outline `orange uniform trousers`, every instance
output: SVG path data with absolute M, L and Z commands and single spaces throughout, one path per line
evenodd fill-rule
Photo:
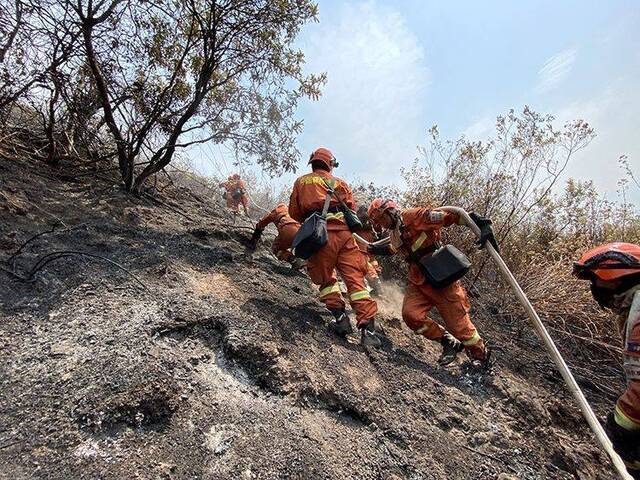
M 436 289 L 426 283 L 420 285 L 410 282 L 405 293 L 402 310 L 403 319 L 409 328 L 431 340 L 440 340 L 445 332 L 444 328 L 427 316 L 430 310 L 435 307 L 445 322 L 446 330 L 463 343 L 466 349 L 473 358 L 482 359 L 485 354 L 484 344 L 471 320 L 469 313 L 470 307 L 466 292 L 458 280 L 447 287 Z
M 278 229 L 278 234 L 272 245 L 272 251 L 278 259 L 286 261 L 294 257 L 290 250 L 293 240 L 301 225 L 297 223 L 289 223 Z
M 616 406 L 616 420 L 618 424 L 630 430 L 640 430 L 640 380 L 630 380 L 625 391 L 618 400 Z
M 234 199 L 231 192 L 226 192 L 226 203 L 227 207 L 239 212 L 239 207 L 241 204 L 246 215 L 248 211 L 248 202 L 249 204 L 248 198 L 246 194 L 242 194 L 241 197 Z
M 349 230 L 329 230 L 327 244 L 323 247 L 308 260 L 307 267 L 311 280 L 320 287 L 320 299 L 329 310 L 341 310 L 345 308 L 345 303 L 341 294 L 335 271 L 337 270 L 347 287 L 350 303 L 356 314 L 356 319 L 359 326 L 367 323 L 377 314 L 377 304 L 371 298 L 363 280 L 367 272 L 367 261 L 360 251 Z

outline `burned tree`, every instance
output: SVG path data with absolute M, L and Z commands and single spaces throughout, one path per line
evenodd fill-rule
M 67 9 L 73 10 L 81 30 L 83 49 L 93 85 L 100 101 L 105 127 L 114 144 L 121 177 L 127 191 L 140 192 L 146 179 L 169 165 L 177 149 L 208 141 L 231 144 L 240 152 L 255 159 L 266 171 L 275 172 L 293 169 L 297 156 L 294 139 L 302 124 L 293 118 L 294 109 L 301 97 L 317 98 L 324 76 L 302 75 L 303 54 L 293 49 L 291 44 L 303 24 L 315 18 L 317 6 L 307 1 L 265 1 L 161 0 L 142 2 L 122 0 L 102 1 L 66 2 Z

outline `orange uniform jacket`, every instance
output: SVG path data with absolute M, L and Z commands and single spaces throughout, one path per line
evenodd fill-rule
M 226 190 L 229 194 L 231 194 L 237 189 L 241 189 L 244 193 L 245 189 L 245 182 L 242 180 L 228 180 L 226 181 L 221 184 Z
M 272 222 L 276 227 L 278 234 L 272 245 L 272 252 L 281 260 L 286 261 L 294 256 L 289 251 L 300 226 L 300 224 L 289 216 L 286 204 L 279 204 L 270 212 L 262 218 L 256 225 L 256 229 L 263 230 Z
M 440 229 L 458 223 L 459 219 L 458 215 L 444 211 L 444 216 L 438 221 L 432 221 L 430 213 L 432 210 L 428 208 L 413 208 L 402 211 L 403 227 L 401 227 L 401 232 L 402 244 L 397 251 L 407 258 L 414 253 L 431 247 L 440 240 Z M 409 266 L 409 281 L 416 285 L 421 285 L 425 283 L 425 278 L 417 265 L 412 261 Z
M 616 406 L 615 416 L 618 424 L 630 430 L 636 430 L 640 429 L 640 289 L 635 293 L 628 316 L 622 327 L 622 334 L 624 342 L 624 367 L 627 380 L 627 389 L 619 399 Z
M 257 229 L 264 230 L 270 223 L 274 223 L 274 224 L 280 233 L 281 229 L 287 225 L 294 224 L 299 224 L 299 222 L 293 219 L 289 214 L 287 206 L 283 204 L 280 204 L 266 215 L 260 219 L 256 226 Z
M 313 172 L 298 178 L 294 184 L 290 200 L 289 209 L 289 213 L 292 218 L 302 223 L 314 210 L 321 213 L 327 193 L 326 181 L 335 181 L 334 192 L 350 209 L 355 209 L 355 203 L 351 189 L 344 181 L 323 170 L 317 170 Z M 327 218 L 327 230 L 348 230 L 343 214 L 337 210 L 340 205 L 339 201 L 333 195 L 332 197 Z

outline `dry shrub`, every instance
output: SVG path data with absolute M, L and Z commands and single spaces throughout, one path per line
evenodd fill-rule
M 453 141 L 443 141 L 435 127 L 429 131 L 429 145 L 421 150 L 423 157 L 404 172 L 408 189 L 399 192 L 370 185 L 357 190 L 365 202 L 377 197 L 393 197 L 404 207 L 455 205 L 491 218 L 504 260 L 520 283 L 578 379 L 609 397 L 618 393 L 623 381 L 620 365 L 620 341 L 614 314 L 601 309 L 591 297 L 588 282 L 580 281 L 571 276 L 572 264 L 586 250 L 600 244 L 615 241 L 640 242 L 640 215 L 626 199 L 631 188 L 640 187 L 625 156 L 621 158 L 621 202 L 614 202 L 602 197 L 593 182 L 568 180 L 563 189 L 560 180 L 575 153 L 588 146 L 595 133 L 585 121 L 577 120 L 556 129 L 553 117 L 536 113 L 526 107 L 520 114 L 512 111 L 496 120 L 496 137 L 474 143 L 462 137 Z M 443 241 L 457 246 L 469 256 L 473 264 L 471 272 L 462 280 L 471 295 L 478 324 L 489 339 L 503 344 L 507 349 L 505 363 L 518 364 L 513 368 L 526 372 L 527 367 L 548 369 L 550 364 L 521 306 L 486 254 L 478 251 L 468 230 L 453 226 L 443 231 Z M 406 266 L 398 258 L 381 262 L 386 276 L 406 281 Z
M 578 280 L 570 274 L 572 266 L 562 263 L 548 263 L 532 264 L 520 272 L 520 284 L 542 320 L 554 331 L 571 336 L 586 343 L 602 347 L 608 352 L 615 354 L 620 354 L 620 338 L 617 329 L 617 323 L 612 318 L 612 314 L 600 308 L 591 295 L 587 282 Z M 504 311 L 513 315 L 522 315 L 522 310 L 516 302 L 506 302 L 503 306 Z

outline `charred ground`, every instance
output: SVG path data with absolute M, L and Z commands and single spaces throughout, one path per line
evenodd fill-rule
M 478 372 L 462 361 L 448 370 L 436 366 L 437 349 L 409 332 L 400 321 L 394 301 L 383 305 L 381 319 L 386 335 L 382 350 L 364 351 L 353 336 L 347 343 L 326 332 L 327 317 L 306 275 L 292 272 L 261 247 L 251 264 L 243 257 L 243 244 L 250 234 L 250 221 L 235 224 L 216 201 L 173 186 L 154 200 L 128 196 L 110 181 L 40 169 L 26 163 L 3 161 L 0 165 L 0 253 L 4 262 L 35 234 L 55 229 L 32 240 L 14 260 L 17 273 L 23 275 L 45 254 L 57 251 L 83 252 L 111 259 L 130 273 L 100 258 L 71 254 L 47 264 L 29 284 L 1 270 L 0 309 L 0 478 L 243 478 L 478 479 L 511 478 L 612 479 L 610 468 L 526 321 L 505 326 L 486 311 L 473 311 L 479 327 L 499 349 L 493 373 Z M 585 380 L 586 394 L 602 416 L 611 400 Z M 12 270 L 14 261 L 2 265 Z

